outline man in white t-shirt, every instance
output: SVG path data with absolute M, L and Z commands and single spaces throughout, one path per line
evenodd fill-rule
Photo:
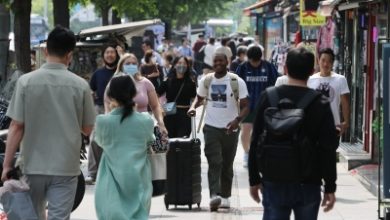
M 205 146 L 204 150 L 209 164 L 208 177 L 210 193 L 210 207 L 211 211 L 216 211 L 220 208 L 230 208 L 229 198 L 231 194 L 233 175 L 233 164 L 236 153 L 238 143 L 239 125 L 249 112 L 248 90 L 244 81 L 240 78 L 227 71 L 228 60 L 225 54 L 215 54 L 214 59 L 214 66 L 215 73 L 210 73 L 212 78 L 203 77 L 199 84 L 197 93 L 197 97 L 188 113 L 192 117 L 196 113 L 195 109 L 203 103 L 204 99 L 208 99 L 206 107 L 205 125 L 203 129 L 204 134 Z M 210 78 L 209 84 L 204 82 Z M 237 86 L 233 86 L 233 79 L 235 82 Z M 239 100 L 239 107 L 235 95 Z M 237 92 L 232 91 L 237 89 Z
M 320 92 L 325 96 L 329 98 L 329 102 L 330 102 L 335 124 L 339 131 L 340 135 L 344 133 L 349 126 L 350 108 L 349 97 L 350 91 L 347 82 L 346 78 L 342 75 L 332 72 L 333 64 L 335 56 L 332 49 L 328 48 L 319 51 L 319 60 L 320 72 L 315 74 L 310 77 L 307 86 Z M 342 121 L 340 115 L 340 105 L 341 103 L 342 115 Z

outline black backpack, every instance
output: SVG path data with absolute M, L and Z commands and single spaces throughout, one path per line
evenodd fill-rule
M 304 131 L 303 127 L 303 123 L 305 115 L 305 108 L 311 104 L 317 97 L 322 95 L 314 90 L 310 90 L 296 103 L 286 98 L 280 100 L 278 94 L 276 87 L 269 87 L 266 91 L 271 107 L 266 108 L 264 112 L 264 130 L 259 139 L 257 150 L 257 162 L 259 171 L 264 179 L 269 181 L 283 183 L 289 183 L 300 182 L 312 172 L 311 168 L 315 159 L 315 144 Z

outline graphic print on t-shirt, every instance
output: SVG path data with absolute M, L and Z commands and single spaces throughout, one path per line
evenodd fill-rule
M 227 108 L 227 97 L 226 93 L 227 85 L 211 85 L 211 90 L 212 88 L 211 94 L 211 98 L 213 102 L 213 107 L 218 108 Z
M 329 102 L 332 102 L 334 100 L 335 96 L 335 91 L 333 87 L 332 86 L 331 87 L 329 82 L 324 82 L 320 83 L 316 90 L 317 91 L 324 95 L 326 97 L 327 97 Z

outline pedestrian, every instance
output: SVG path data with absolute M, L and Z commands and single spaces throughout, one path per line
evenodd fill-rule
M 197 79 L 198 77 L 197 73 L 194 68 L 194 61 L 192 57 L 186 57 L 189 63 L 190 75 L 190 76 L 193 80 L 196 84 L 197 83 Z
M 246 59 L 247 47 L 245 46 L 239 46 L 237 49 L 237 58 L 234 60 L 232 62 L 229 68 L 231 72 L 235 73 L 238 67 L 241 63 L 245 62 L 247 58 Z
M 250 193 L 252 198 L 259 204 L 260 200 L 259 191 L 262 195 L 264 211 L 263 220 L 278 219 L 290 219 L 291 211 L 293 211 L 296 220 L 317 220 L 320 203 L 324 208 L 325 213 L 333 208 L 335 202 L 336 178 L 336 151 L 338 144 L 333 118 L 328 100 L 319 93 L 307 87 L 307 80 L 314 70 L 314 54 L 303 48 L 289 50 L 287 57 L 285 70 L 288 74 L 288 84 L 272 88 L 273 96 L 269 95 L 270 89 L 262 93 L 259 104 L 253 131 L 249 157 L 249 171 Z M 282 101 L 285 108 L 296 108 L 295 111 L 304 111 L 301 123 L 300 130 L 290 130 L 286 134 L 268 127 L 269 123 L 264 119 L 270 114 L 278 110 L 288 113 L 287 109 L 282 109 Z M 321 189 L 322 181 L 324 181 L 324 196 L 321 204 Z M 275 124 L 283 122 L 276 119 Z M 281 144 L 285 147 L 280 148 Z M 303 107 L 299 109 L 304 102 Z M 279 107 L 270 107 L 275 105 Z
M 164 60 L 164 64 L 162 68 L 164 77 L 164 79 L 165 81 L 168 76 L 168 74 L 169 74 L 172 67 L 172 65 L 174 58 L 173 53 L 169 52 L 165 52 L 163 55 Z
M 210 37 L 209 40 L 208 44 L 205 46 L 204 50 L 205 58 L 204 56 L 203 69 L 203 74 L 206 75 L 209 73 L 213 72 L 213 60 L 216 49 L 215 42 L 215 38 Z
M 185 38 L 182 39 L 182 44 L 178 49 L 178 56 L 182 56 L 191 57 L 193 56 L 192 51 L 192 50 L 189 44 L 189 40 Z
M 333 50 L 329 48 L 320 50 L 319 55 L 319 60 L 320 72 L 313 75 L 309 78 L 308 85 L 311 88 L 321 92 L 324 96 L 328 98 L 330 103 L 335 123 L 339 131 L 340 136 L 347 130 L 349 126 L 350 112 L 350 108 L 349 97 L 350 91 L 345 77 L 332 71 L 334 61 L 335 57 Z M 341 103 L 342 117 L 341 119 L 340 115 L 340 105 Z
M 231 63 L 233 54 L 229 46 L 228 45 L 229 40 L 230 42 L 230 38 L 222 38 L 221 42 L 221 46 L 216 48 L 216 53 L 220 53 L 225 54 L 228 58 L 229 66 Z
M 275 83 L 275 86 L 279 86 L 284 85 L 288 83 L 288 77 L 285 73 L 285 75 L 282 75 L 278 77 Z
M 145 63 L 141 65 L 140 71 L 142 75 L 143 76 L 150 80 L 153 84 L 155 88 L 158 88 L 159 87 L 161 82 L 162 82 L 163 75 L 161 66 L 156 63 L 156 59 L 154 55 L 153 50 L 149 50 L 147 51 L 146 51 L 144 59 Z
M 102 147 L 103 151 L 95 192 L 95 208 L 98 219 L 148 219 L 150 209 L 152 193 L 152 182 L 150 161 L 147 157 L 149 145 L 154 139 L 153 130 L 154 123 L 149 114 L 134 111 L 135 105 L 134 99 L 137 91 L 133 80 L 129 75 L 115 77 L 111 80 L 107 95 L 111 101 L 110 103 L 112 110 L 109 114 L 98 116 L 96 122 L 96 142 Z
M 161 131 L 166 137 L 168 133 L 163 120 L 163 116 L 162 111 L 155 88 L 151 82 L 140 74 L 139 63 L 137 57 L 133 54 L 126 53 L 128 54 L 124 54 L 120 61 L 119 61 L 117 69 L 113 77 L 121 76 L 125 75 L 129 75 L 133 77 L 134 81 L 137 91 L 137 93 L 133 100 L 136 105 L 136 110 L 139 112 L 148 112 L 148 106 L 155 117 L 158 126 Z M 107 86 L 104 99 L 105 103 L 105 110 L 107 115 L 112 109 L 110 107 L 110 100 L 107 94 L 108 89 L 110 86 L 110 82 Z
M 237 55 L 237 47 L 235 42 L 234 39 L 227 38 L 229 39 L 227 45 L 230 49 L 232 53 L 231 61 L 235 60 Z
M 274 85 L 279 74 L 276 69 L 272 64 L 267 61 L 262 59 L 262 52 L 261 47 L 255 45 L 248 47 L 247 54 L 248 60 L 238 66 L 236 73 L 239 76 L 245 81 L 248 89 L 249 94 L 250 106 L 250 112 L 246 118 L 243 121 L 241 128 L 241 141 L 245 152 L 244 154 L 243 163 L 244 167 L 247 167 L 248 159 L 248 155 L 250 143 L 250 139 L 253 127 L 253 123 L 255 115 L 255 109 L 258 103 L 260 97 L 260 93 L 266 89 L 266 88 Z
M 103 67 L 95 71 L 92 76 L 90 82 L 90 86 L 93 93 L 95 108 L 97 114 L 104 114 L 104 92 L 108 83 L 114 74 L 116 70 L 118 61 L 120 57 L 116 49 L 116 45 L 110 45 L 103 46 L 102 54 L 104 65 Z M 85 180 L 87 184 L 92 184 L 95 182 L 99 165 L 102 152 L 101 148 L 97 145 L 94 139 L 94 135 L 92 134 L 90 147 L 88 153 L 88 175 Z
M 204 36 L 203 34 L 199 34 L 198 37 L 197 41 L 194 44 L 192 49 L 195 56 L 193 57 L 196 57 L 197 53 L 199 53 L 201 48 L 207 44 L 208 43 L 204 40 Z
M 204 39 L 204 35 L 199 33 L 197 41 L 195 43 L 192 48 L 194 56 L 194 68 L 197 73 L 198 76 L 202 74 L 203 74 L 203 63 L 205 55 L 204 51 L 204 47 L 208 44 L 207 43 Z
M 142 64 L 145 64 L 145 56 L 147 51 L 152 50 L 153 54 L 153 59 L 155 59 L 155 61 L 154 62 L 158 64 L 160 66 L 162 66 L 162 59 L 160 54 L 154 50 L 152 42 L 149 40 L 144 40 L 142 44 L 142 48 L 144 52 L 144 56 L 142 60 L 141 61 Z
M 163 118 L 168 131 L 169 138 L 184 137 L 188 137 L 191 133 L 191 118 L 187 114 L 191 103 L 196 96 L 196 85 L 191 75 L 191 70 L 189 62 L 187 58 L 183 56 L 176 58 L 171 69 L 171 73 L 166 81 L 165 80 L 157 91 L 160 96 L 164 94 L 166 95 L 167 103 L 172 102 L 176 102 L 176 106 L 177 110 L 176 114 L 171 115 L 167 115 Z
M 86 80 L 67 70 L 72 58 L 72 54 L 76 44 L 76 38 L 73 32 L 58 25 L 49 33 L 45 50 L 46 56 L 46 63 L 37 70 L 23 75 L 19 78 L 6 115 L 12 119 L 7 139 L 5 156 L 1 181 L 6 181 L 8 172 L 13 169 L 13 163 L 15 153 L 20 145 L 20 167 L 22 172 L 27 178 L 32 202 L 39 220 L 51 220 L 58 219 L 69 220 L 75 197 L 78 180 L 80 173 L 80 153 L 82 142 L 81 133 L 88 136 L 91 132 L 95 121 L 95 113 L 90 89 Z
M 216 54 L 214 57 L 214 68 L 215 72 L 201 79 L 197 93 L 197 97 L 188 113 L 190 116 L 194 116 L 196 112 L 196 108 L 202 105 L 203 101 L 207 99 L 207 104 L 205 107 L 206 116 L 205 117 L 205 124 L 203 130 L 204 134 L 205 146 L 204 151 L 209 165 L 208 178 L 210 193 L 210 207 L 211 211 L 215 211 L 219 208 L 230 208 L 230 203 L 229 198 L 231 194 L 233 175 L 233 164 L 236 153 L 238 142 L 239 125 L 249 111 L 248 100 L 248 92 L 244 81 L 234 74 L 227 72 L 228 59 L 225 54 Z

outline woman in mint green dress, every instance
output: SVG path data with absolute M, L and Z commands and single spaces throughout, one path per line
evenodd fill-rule
M 108 95 L 111 100 L 112 110 L 109 114 L 103 115 L 99 115 L 96 120 L 96 142 L 102 147 L 103 152 L 97 176 L 95 196 L 95 206 L 98 219 L 103 220 L 119 220 L 148 219 L 151 202 L 152 192 L 152 186 L 150 162 L 147 156 L 148 144 L 154 139 L 153 130 L 154 123 L 151 117 L 146 113 L 139 113 L 133 110 L 134 106 L 133 98 L 136 94 L 136 88 L 132 79 L 128 76 L 120 76 L 112 79 L 110 87 L 108 91 Z

